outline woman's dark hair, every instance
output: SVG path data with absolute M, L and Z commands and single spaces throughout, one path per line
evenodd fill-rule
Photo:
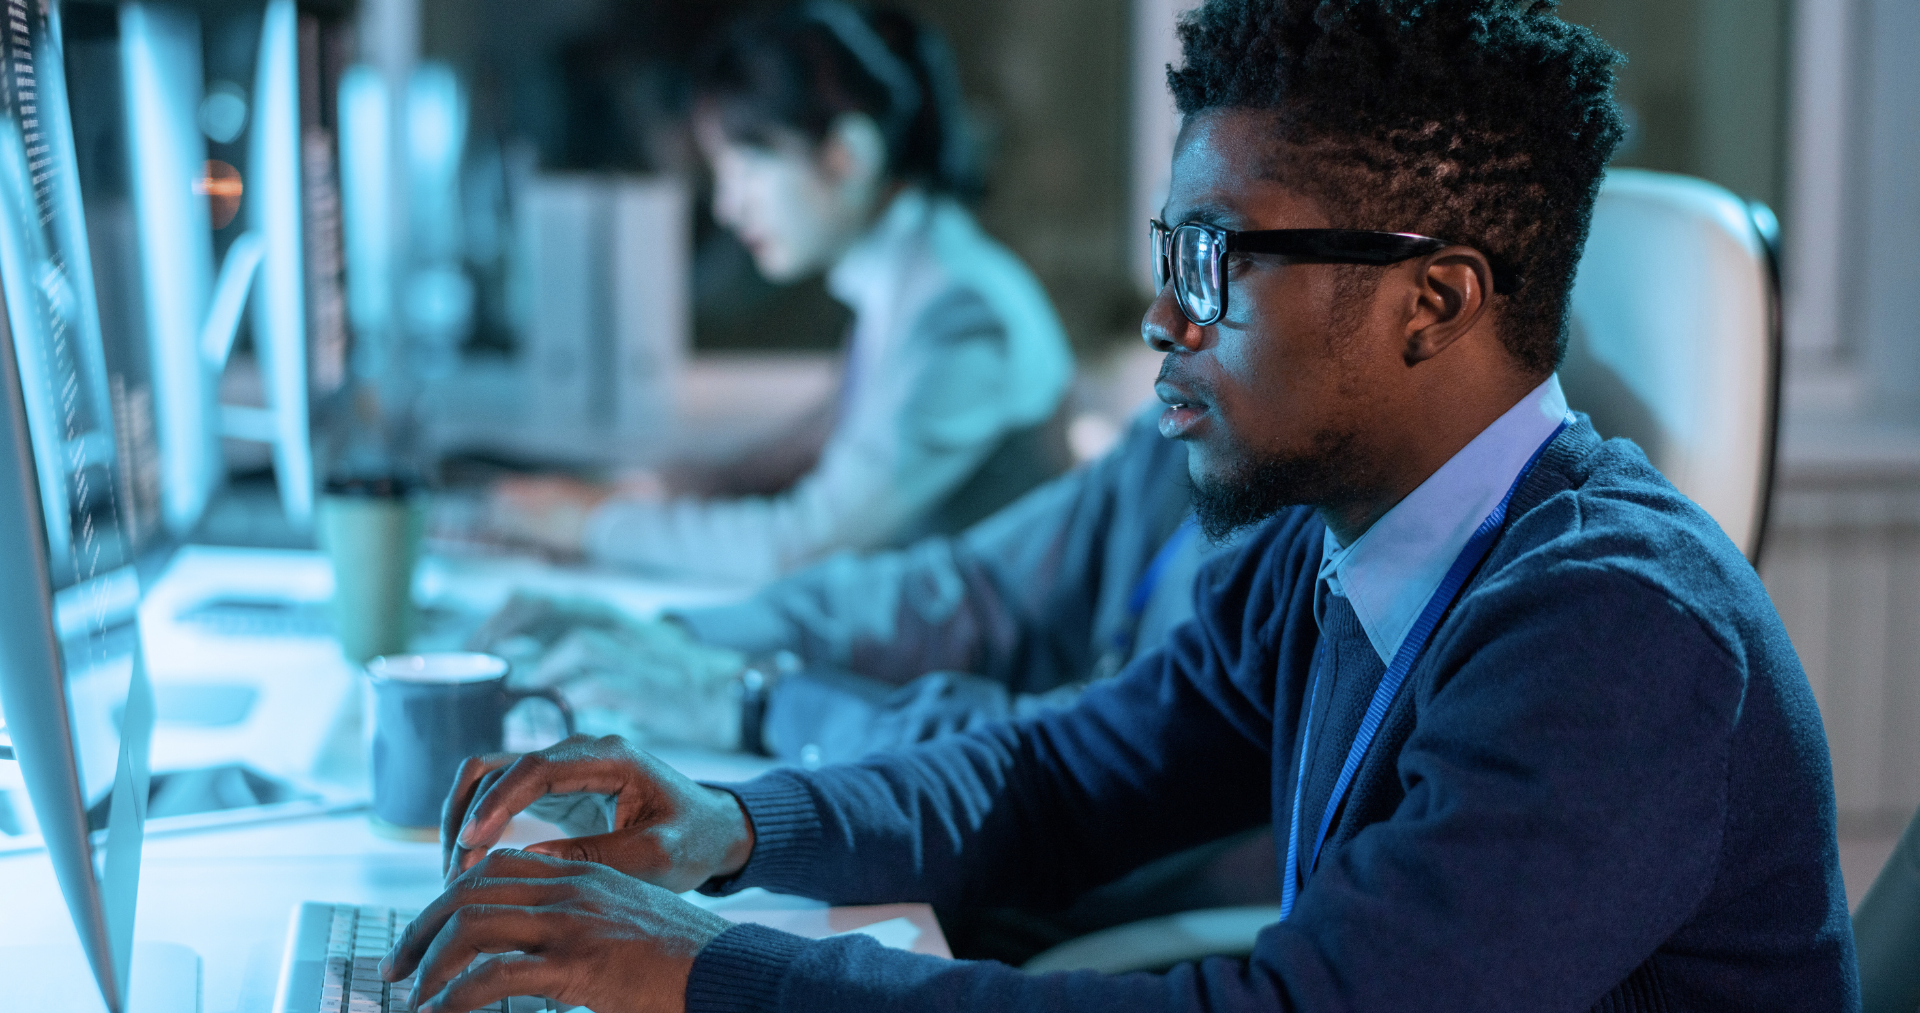
M 957 74 L 949 47 L 936 30 L 895 9 L 860 9 L 839 0 L 815 0 L 751 17 L 732 25 L 695 65 L 694 92 L 695 103 L 715 111 L 727 136 L 741 143 L 770 147 L 778 130 L 792 130 L 815 144 L 823 142 L 837 116 L 858 111 L 872 117 L 886 139 L 891 177 L 962 198 L 977 197 L 980 187 L 972 147 L 966 131 Z
M 1270 112 L 1274 138 L 1284 150 L 1275 172 L 1318 198 L 1340 227 L 1419 232 L 1472 246 L 1517 267 L 1527 281 L 1510 299 L 1501 322 L 1501 341 L 1526 369 L 1542 376 L 1556 368 L 1564 352 L 1568 301 L 1604 167 L 1625 133 L 1613 92 L 1614 68 L 1624 58 L 1590 31 L 1559 20 L 1555 0 L 1208 0 L 1178 23 L 1185 64 L 1167 75 L 1178 109 L 1189 116 L 1216 108 Z

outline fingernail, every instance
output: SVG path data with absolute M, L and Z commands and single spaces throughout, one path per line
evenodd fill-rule
M 392 966 L 392 959 L 390 955 L 382 958 L 377 967 L 378 973 L 383 979 L 387 978 Z

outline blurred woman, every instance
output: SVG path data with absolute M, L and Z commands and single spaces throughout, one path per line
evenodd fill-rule
M 1015 256 L 987 236 L 961 202 L 977 188 L 950 53 L 935 32 L 900 12 L 862 10 L 831 0 L 781 10 L 736 25 L 702 64 L 695 85 L 694 127 L 715 179 L 714 217 L 738 235 L 767 279 L 784 284 L 826 271 L 829 291 L 854 312 L 838 397 L 734 469 L 706 482 L 614 491 L 551 479 L 512 482 L 495 490 L 494 513 L 504 532 L 604 561 L 660 572 L 758 582 L 781 575 L 842 548 L 874 549 L 959 530 L 1058 471 L 1067 460 L 1054 417 L 1071 378 L 1072 360 L 1062 328 L 1042 287 Z

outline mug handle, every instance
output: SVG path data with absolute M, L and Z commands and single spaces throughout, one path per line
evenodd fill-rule
M 517 689 L 509 688 L 507 692 L 510 699 L 509 709 L 526 699 L 537 698 L 550 702 L 559 710 L 567 737 L 577 734 L 575 718 L 573 711 L 562 695 L 557 689 L 547 687 L 532 689 Z

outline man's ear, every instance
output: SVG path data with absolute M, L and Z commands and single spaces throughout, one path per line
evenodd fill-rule
M 842 113 L 834 119 L 820 148 L 819 159 L 822 169 L 842 187 L 863 190 L 876 187 L 887 170 L 887 149 L 884 134 L 871 116 L 858 112 Z
M 1471 331 L 1487 311 L 1492 292 L 1492 268 L 1484 255 L 1469 247 L 1456 246 L 1446 248 L 1418 262 L 1416 304 L 1408 324 L 1404 357 L 1408 366 L 1436 357 L 1461 336 Z

